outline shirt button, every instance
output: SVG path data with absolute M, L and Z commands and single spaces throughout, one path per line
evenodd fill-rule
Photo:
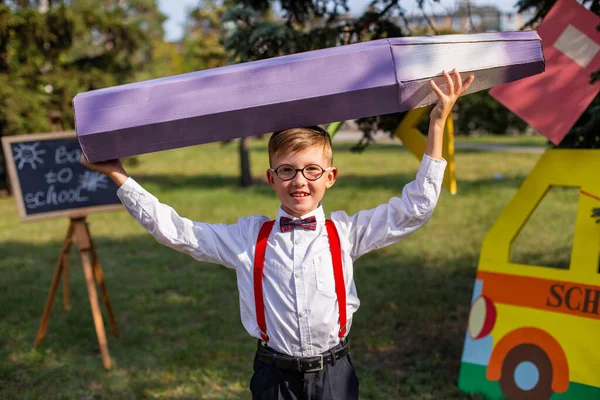
M 301 239 L 300 238 L 296 238 L 294 243 L 296 244 L 300 244 L 301 243 Z
M 303 312 L 301 312 L 299 313 L 300 317 L 305 317 L 305 313 Z
M 304 345 L 303 348 L 303 350 L 308 350 L 309 347 L 306 345 Z

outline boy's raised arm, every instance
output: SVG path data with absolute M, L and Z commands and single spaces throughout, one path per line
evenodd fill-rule
M 450 114 L 455 103 L 459 96 L 463 94 L 470 86 L 474 79 L 472 74 L 463 82 L 461 77 L 457 70 L 453 68 L 452 76 L 446 71 L 441 72 L 446 79 L 448 88 L 448 93 L 444 93 L 432 79 L 430 82 L 433 90 L 437 95 L 439 100 L 430 113 L 430 122 L 426 149 L 425 154 L 435 159 L 442 159 L 443 135 L 446 119 Z
M 110 177 L 119 187 L 117 194 L 128 212 L 135 220 L 159 242 L 178 251 L 189 255 L 199 261 L 214 263 L 233 268 L 238 264 L 238 257 L 248 245 L 246 233 L 252 230 L 250 224 L 254 221 L 247 221 L 243 227 L 238 224 L 212 224 L 194 221 L 181 216 L 171 207 L 162 203 L 154 196 L 141 187 L 134 179 L 130 179 L 120 160 L 111 160 L 103 162 L 91 163 L 83 155 L 80 162 L 86 167 Z
M 344 213 L 338 214 L 339 223 L 346 226 L 349 231 L 350 242 L 352 246 L 351 256 L 355 259 L 372 250 L 386 246 L 401 240 L 427 223 L 435 208 L 440 194 L 446 163 L 442 156 L 443 141 L 445 124 L 458 97 L 466 91 L 474 80 L 472 74 L 463 82 L 458 72 L 454 69 L 451 76 L 446 70 L 442 72 L 448 87 L 445 94 L 432 80 L 431 85 L 438 98 L 438 102 L 431 111 L 429 130 L 425 154 L 415 179 L 404 186 L 401 197 L 394 197 L 387 203 L 370 210 L 362 210 L 352 216 L 348 216 Z

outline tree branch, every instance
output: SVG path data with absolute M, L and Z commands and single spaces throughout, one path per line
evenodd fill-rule
M 420 2 L 419 4 L 419 8 L 421 11 L 424 17 L 427 21 L 429 26 L 432 30 L 435 35 L 438 35 L 439 33 L 435 27 L 431 19 L 425 12 L 423 6 L 423 2 Z

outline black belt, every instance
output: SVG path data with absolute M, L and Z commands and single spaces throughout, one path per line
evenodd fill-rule
M 326 365 L 332 364 L 336 361 L 346 356 L 349 352 L 349 349 L 346 338 L 339 345 L 326 352 L 316 356 L 302 357 L 295 357 L 282 354 L 264 346 L 259 339 L 257 352 L 257 356 L 259 360 L 268 364 L 273 365 L 277 368 L 297 371 L 302 372 L 315 372 L 323 370 Z

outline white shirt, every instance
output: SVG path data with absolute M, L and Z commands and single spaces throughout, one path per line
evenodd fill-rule
M 270 347 L 280 352 L 296 356 L 310 356 L 320 354 L 339 343 L 339 315 L 331 255 L 324 221 L 326 217 L 321 205 L 317 209 L 302 218 L 315 215 L 318 227 L 313 231 L 298 227 L 288 232 L 281 232 L 278 221 L 281 216 L 291 217 L 280 208 L 266 247 L 263 284 L 266 324 Z M 193 221 L 179 216 L 174 209 L 164 204 L 144 189 L 131 177 L 116 192 L 129 213 L 158 241 L 199 261 L 220 264 L 236 270 L 242 324 L 251 336 L 260 339 L 260 331 L 256 320 L 253 279 L 253 265 L 257 236 L 262 224 L 270 219 L 265 216 L 253 216 L 241 218 L 234 224 L 211 224 Z M 424 155 L 416 179 L 403 187 L 401 198 L 395 197 L 373 209 L 361 211 L 351 216 L 343 211 L 332 212 L 329 217 L 335 224 L 340 237 L 347 299 L 347 334 L 350 330 L 353 315 L 360 305 L 353 277 L 353 261 L 368 252 L 397 242 L 424 225 L 430 218 L 438 200 L 446 164 L 446 160 L 436 160 Z

